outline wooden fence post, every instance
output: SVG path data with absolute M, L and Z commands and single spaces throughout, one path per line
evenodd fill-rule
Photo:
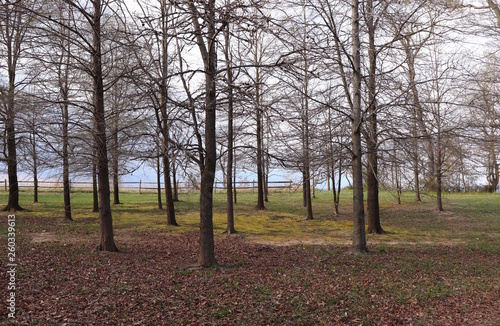
M 139 183 L 139 194 L 141 194 L 142 180 L 140 180 Z
M 7 193 L 7 179 L 4 179 L 4 188 Z

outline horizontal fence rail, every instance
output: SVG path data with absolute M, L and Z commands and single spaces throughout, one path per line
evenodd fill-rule
M 158 184 L 155 182 L 131 181 L 118 182 L 120 190 L 129 191 L 137 191 L 140 193 L 143 191 L 149 192 L 158 190 Z M 269 191 L 286 191 L 291 192 L 300 186 L 289 180 L 282 181 L 270 181 L 266 184 Z M 63 181 L 45 180 L 38 180 L 38 189 L 57 190 L 63 190 Z M 237 181 L 232 183 L 236 190 L 245 190 L 255 192 L 258 187 L 258 181 Z M 92 181 L 70 181 L 70 188 L 73 190 L 92 190 L 93 186 Z M 177 187 L 179 192 L 186 192 L 199 190 L 199 184 L 184 182 L 178 182 Z M 34 180 L 22 180 L 17 182 L 20 189 L 29 189 L 34 188 Z M 226 183 L 218 181 L 214 183 L 214 191 L 217 192 L 226 190 Z M 8 191 L 9 188 L 7 180 L 4 180 L 4 191 Z M 164 185 L 160 188 L 164 191 Z

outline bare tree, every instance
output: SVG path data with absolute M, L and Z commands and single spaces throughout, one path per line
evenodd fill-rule
M 367 174 L 366 178 L 367 190 L 368 233 L 373 233 L 380 234 L 385 233 L 382 228 L 380 220 L 379 197 L 378 164 L 378 119 L 377 121 L 378 110 L 376 78 L 377 70 L 377 59 L 378 51 L 375 45 L 375 34 L 380 22 L 380 15 L 376 18 L 374 8 L 374 0 L 366 0 L 366 12 L 365 17 L 368 33 L 368 53 L 369 67 L 367 89 L 368 87 L 368 106 L 367 110 L 368 116 L 368 128 L 366 140 L 367 146 Z
M 153 106 L 158 127 L 161 137 L 161 156 L 165 189 L 165 200 L 167 216 L 167 224 L 177 226 L 174 203 L 174 194 L 172 190 L 172 181 L 171 143 L 172 139 L 170 129 L 171 121 L 171 113 L 173 104 L 169 95 L 170 91 L 169 78 L 171 60 L 169 50 L 171 39 L 171 35 L 175 33 L 174 6 L 166 0 L 156 0 L 154 1 L 137 1 L 141 13 L 135 21 L 137 32 L 139 37 L 132 51 L 142 74 L 145 78 L 135 78 L 134 82 L 143 92 L 143 96 L 147 96 Z
M 361 127 L 362 123 L 361 116 L 361 64 L 360 55 L 359 0 L 352 0 L 352 39 L 353 43 L 352 52 L 352 67 L 353 71 L 352 90 L 352 153 L 353 197 L 353 220 L 354 224 L 353 241 L 353 251 L 363 253 L 367 252 L 365 228 L 362 171 L 362 166 Z
M 20 211 L 24 209 L 19 204 L 19 189 L 17 171 L 18 164 L 17 160 L 16 137 L 16 105 L 15 101 L 16 89 L 19 85 L 19 81 L 16 77 L 26 47 L 25 43 L 29 29 L 33 21 L 33 16 L 29 11 L 24 8 L 28 3 L 24 1 L 18 1 L 14 2 L 6 1 L 0 5 L 0 17 L 2 22 L 0 26 L 1 47 L 2 59 L 6 61 L 8 84 L 5 90 L 1 91 L 6 93 L 3 97 L 6 101 L 2 106 L 2 117 L 4 121 L 6 137 L 6 152 L 4 151 L 8 167 L 9 193 L 8 202 L 3 211 Z
M 232 58 L 230 44 L 230 25 L 228 21 L 224 31 L 224 55 L 226 66 L 226 79 L 228 90 L 228 103 L 228 107 L 227 146 L 226 190 L 227 192 L 227 222 L 226 233 L 231 234 L 236 233 L 234 222 L 234 213 L 233 190 L 233 173 L 234 135 L 233 131 L 234 107 L 234 95 L 233 91 L 234 85 L 234 80 L 232 68 Z
M 200 249 L 199 264 L 204 267 L 208 267 L 218 264 L 215 258 L 213 229 L 213 188 L 215 176 L 216 164 L 216 87 L 217 63 L 216 40 L 218 31 L 216 28 L 216 15 L 215 0 L 208 0 L 204 2 L 203 10 L 200 11 L 193 0 L 188 0 L 188 4 L 194 32 L 199 50 L 204 64 L 205 84 L 205 154 L 202 161 L 199 162 L 201 169 L 200 212 Z M 203 24 L 199 21 L 203 18 Z

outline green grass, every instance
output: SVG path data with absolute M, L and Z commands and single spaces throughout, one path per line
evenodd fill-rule
M 445 212 L 438 213 L 435 209 L 435 199 L 432 194 L 424 195 L 422 202 L 415 202 L 413 193 L 403 193 L 402 204 L 398 205 L 394 193 L 387 191 L 381 191 L 380 199 L 382 226 L 389 233 L 382 235 L 367 235 L 368 241 L 380 252 L 389 251 L 391 245 L 400 243 L 411 244 L 425 244 L 438 243 L 461 244 L 489 251 L 500 252 L 500 195 L 480 193 L 457 193 L 445 194 L 444 199 Z M 240 236 L 263 242 L 295 242 L 318 243 L 327 242 L 347 244 L 351 241 L 352 191 L 344 190 L 341 195 L 340 216 L 333 215 L 332 193 L 318 190 L 313 200 L 314 220 L 305 221 L 306 212 L 302 205 L 301 193 L 271 193 L 264 212 L 256 210 L 256 194 L 241 191 L 238 195 L 238 202 L 235 206 L 235 224 Z M 199 223 L 199 194 L 194 192 L 179 195 L 180 201 L 175 203 L 176 217 L 180 227 L 166 226 L 166 212 L 157 208 L 157 197 L 155 193 L 121 192 L 120 197 L 122 204 L 113 205 L 113 222 L 118 234 L 123 230 L 132 230 L 136 232 L 153 230 L 178 234 L 197 230 Z M 16 216 L 33 216 L 56 221 L 64 217 L 62 192 L 50 191 L 42 191 L 39 195 L 39 203 L 33 204 L 31 191 L 20 191 L 20 203 L 27 211 L 17 212 Z M 98 213 L 92 212 L 92 197 L 90 192 L 73 192 L 72 197 L 72 213 L 76 223 L 66 225 L 65 229 L 69 235 L 98 233 Z M 226 193 L 219 192 L 214 195 L 214 233 L 221 234 L 226 228 Z M 7 192 L 0 191 L 0 206 L 7 202 Z M 6 227 L 2 225 L 0 230 Z

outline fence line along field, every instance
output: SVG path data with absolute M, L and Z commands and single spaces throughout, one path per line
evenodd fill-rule
M 148 191 L 158 191 L 158 183 L 139 180 L 140 181 L 119 181 L 119 188 L 126 191 L 130 191 L 135 190 L 139 192 Z M 272 191 L 296 191 L 299 187 L 299 185 L 290 180 L 280 180 L 276 181 L 268 181 L 268 188 Z M 38 189 L 53 190 L 63 190 L 63 182 L 59 180 L 37 180 L 36 184 Z M 245 190 L 255 192 L 257 188 L 257 180 L 252 180 L 250 181 L 237 181 L 233 182 L 233 189 L 240 190 L 238 191 Z M 70 188 L 73 190 L 92 190 L 93 186 L 92 181 L 77 180 L 79 181 L 70 181 Z M 188 182 L 177 182 L 177 188 L 179 192 L 187 192 L 195 190 L 199 190 L 200 185 L 198 183 Z M 32 180 L 18 180 L 19 188 L 27 190 L 34 189 L 36 183 Z M 227 190 L 227 184 L 219 181 L 214 181 L 214 192 Z M 5 179 L 3 183 L 3 190 L 7 192 L 9 188 L 7 179 Z M 164 186 L 161 186 L 161 192 L 165 192 Z
M 176 203 L 177 227 L 167 225 L 165 212 L 158 209 L 155 192 L 121 192 L 122 204 L 112 206 L 116 240 L 120 253 L 95 252 L 99 239 L 99 222 L 97 214 L 92 212 L 92 193 L 76 191 L 72 193 L 74 222 L 65 222 L 60 192 L 41 191 L 38 203 L 30 204 L 33 193 L 22 189 L 20 197 L 27 211 L 16 212 L 17 238 L 17 322 L 32 325 L 59 324 L 145 324 L 170 325 L 196 323 L 220 325 L 232 324 L 319 325 L 399 324 L 446 325 L 497 325 L 500 321 L 500 278 L 499 273 L 500 241 L 500 198 L 498 194 L 474 193 L 452 193 L 444 196 L 446 211 L 435 211 L 433 194 L 427 194 L 421 203 L 415 202 L 413 193 L 403 193 L 401 204 L 397 204 L 397 193 L 381 192 L 381 212 L 385 235 L 368 235 L 369 255 L 351 254 L 349 248 L 352 237 L 352 191 L 343 189 L 339 216 L 334 216 L 332 193 L 317 190 L 314 200 L 315 220 L 307 220 L 300 191 L 271 193 L 264 212 L 255 209 L 256 194 L 242 191 L 235 206 L 235 226 L 237 234 L 226 236 L 225 193 L 216 193 L 214 199 L 214 226 L 216 254 L 220 267 L 206 270 L 194 267 L 198 255 L 199 192 L 180 193 Z M 0 242 L 6 243 L 7 213 L 2 213 Z M 0 202 L 5 202 L 7 194 L 0 191 Z M 1 322 L 7 322 L 7 314 L 2 312 Z M 2 273 L 2 285 L 7 276 Z

